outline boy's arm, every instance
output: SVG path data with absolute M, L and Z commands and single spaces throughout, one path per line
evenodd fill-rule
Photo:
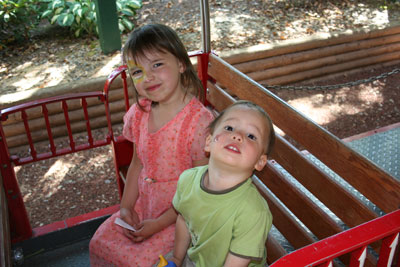
M 176 220 L 175 240 L 172 261 L 180 267 L 186 255 L 187 250 L 189 246 L 191 239 L 187 226 L 182 215 L 178 214 L 177 221 Z
M 234 255 L 235 254 L 228 253 L 227 257 L 225 261 L 224 266 L 229 267 L 247 267 L 249 264 L 251 260 L 249 259 L 239 257 Z

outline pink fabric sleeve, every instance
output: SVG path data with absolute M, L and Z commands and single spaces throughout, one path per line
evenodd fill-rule
M 130 108 L 124 116 L 123 119 L 124 124 L 123 127 L 123 131 L 122 133 L 125 138 L 130 141 L 135 143 L 137 137 L 135 133 L 136 128 L 138 131 L 139 127 L 139 115 L 140 111 L 136 103 L 130 107 Z
M 200 160 L 206 157 L 205 150 L 204 152 L 205 141 L 209 133 L 208 125 L 215 118 L 210 111 L 204 108 L 197 114 L 197 119 L 193 120 L 194 125 L 192 126 L 194 130 L 193 129 L 191 144 L 190 154 L 193 160 Z

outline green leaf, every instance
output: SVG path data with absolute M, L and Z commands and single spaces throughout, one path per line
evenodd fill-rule
M 56 9 L 54 13 L 56 14 L 60 14 L 64 9 L 63 7 L 60 7 Z
M 123 14 L 127 15 L 132 17 L 133 16 L 136 14 L 129 9 L 125 8 L 121 10 Z
M 82 16 L 82 7 L 80 3 L 75 3 L 72 7 L 72 13 L 76 15 Z
M 138 9 L 142 7 L 142 1 L 135 0 L 131 0 L 127 5 L 132 7 L 136 9 Z
M 119 21 L 118 26 L 121 34 L 122 33 L 125 31 L 125 26 L 121 23 L 123 22 Z
M 7 22 L 10 20 L 10 15 L 9 14 L 5 14 L 4 17 L 4 21 Z
M 125 18 L 124 19 L 123 17 L 122 22 L 127 30 L 130 31 L 134 28 L 134 24 L 132 22 Z
M 53 13 L 52 12 L 51 10 L 45 10 L 47 11 L 43 12 L 41 17 L 44 18 L 49 16 Z
M 74 20 L 74 16 L 71 14 L 66 14 L 64 13 L 60 15 L 57 19 L 58 24 L 62 26 L 71 26 Z
M 79 37 L 81 33 L 82 30 L 83 29 L 79 28 L 75 31 L 75 34 L 74 32 L 75 37 Z
M 62 0 L 54 0 L 50 5 L 51 9 L 55 9 L 59 7 L 63 7 L 65 4 L 66 3 Z
M 52 24 L 54 24 L 56 20 L 57 20 L 60 15 L 57 15 L 53 16 L 50 22 Z

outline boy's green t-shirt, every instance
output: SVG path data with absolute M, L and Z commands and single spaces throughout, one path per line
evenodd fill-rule
M 249 178 L 247 180 L 234 188 L 221 192 L 210 192 L 202 186 L 202 180 L 209 166 L 201 166 L 183 172 L 178 182 L 177 190 L 173 200 L 173 205 L 178 212 L 184 217 L 192 238 L 192 243 L 188 251 L 189 258 L 195 263 L 197 267 L 206 266 L 223 266 L 226 257 L 229 252 L 238 256 L 252 259 L 250 266 L 265 266 L 266 255 L 265 244 L 267 236 L 272 224 L 272 217 L 267 204 Z

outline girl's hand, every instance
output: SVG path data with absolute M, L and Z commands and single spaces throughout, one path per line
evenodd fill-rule
M 132 213 L 129 209 L 123 208 L 121 208 L 120 211 L 120 215 L 121 219 L 132 226 L 136 229 L 139 229 L 140 222 L 138 214 L 134 211 Z M 125 228 L 122 228 L 123 230 L 124 235 L 128 237 L 128 238 L 132 240 L 136 237 L 132 234 L 135 232 L 129 230 Z
M 132 240 L 135 242 L 141 242 L 154 234 L 160 231 L 160 227 L 157 221 L 158 220 L 150 219 L 149 220 L 145 220 L 138 224 L 136 229 L 139 229 L 135 232 L 131 232 L 134 237 Z

